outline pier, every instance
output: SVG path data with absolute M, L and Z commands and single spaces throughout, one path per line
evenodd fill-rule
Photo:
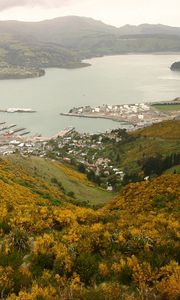
M 10 108 L 6 109 L 0 109 L 0 112 L 7 113 L 35 113 L 36 111 L 32 109 L 28 108 Z

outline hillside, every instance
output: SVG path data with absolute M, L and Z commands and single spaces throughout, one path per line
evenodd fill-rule
M 58 181 L 51 178 L 53 171 L 53 176 L 58 176 L 56 163 L 50 162 L 44 168 L 44 161 L 41 159 L 33 161 L 27 158 L 23 161 L 17 157 L 12 157 L 8 160 L 0 160 L 0 200 L 1 204 L 0 219 L 0 288 L 1 298 L 11 300 L 39 299 L 44 300 L 105 299 L 112 300 L 166 299 L 170 300 L 178 299 L 180 294 L 179 285 L 180 269 L 178 263 L 180 259 L 179 254 L 179 225 L 180 175 L 166 175 L 150 181 L 127 185 L 116 198 L 98 210 L 80 207 L 71 203 L 71 197 L 67 195 Z M 85 178 L 77 173 L 61 165 L 58 180 L 62 175 L 64 168 L 69 181 L 75 180 L 83 183 L 84 187 L 89 185 Z
M 169 120 L 171 121 L 166 121 L 159 123 L 153 125 L 142 129 L 139 129 L 133 132 L 131 135 L 138 137 L 139 136 L 144 137 L 159 138 L 166 139 L 179 140 L 180 138 L 180 121 L 175 121 Z
M 41 68 L 54 67 L 64 67 L 68 68 L 81 67 L 86 66 L 86 64 L 80 63 L 78 56 L 74 54 L 73 50 L 69 50 L 59 45 L 51 43 L 43 43 L 32 39 L 32 37 L 26 38 L 28 41 L 24 41 L 20 38 L 8 33 L 9 34 L 2 34 L 0 37 L 0 73 L 2 74 L 1 78 L 3 79 L 11 75 L 13 72 L 18 74 L 14 74 L 14 78 L 23 77 L 27 78 L 29 76 L 25 73 L 31 72 L 33 78 L 36 71 L 37 75 L 35 76 L 39 76 L 38 71 L 42 74 Z M 20 76 L 22 72 L 25 72 L 24 76 Z M 3 73 L 5 73 L 4 78 L 3 77 Z
M 141 24 L 136 26 L 134 25 L 126 25 L 119 28 L 119 32 L 123 35 L 135 35 L 152 34 L 160 34 L 171 35 L 175 35 L 180 36 L 180 28 L 178 27 L 174 27 L 161 24 Z
M 76 142 L 71 144 L 60 138 L 49 142 L 47 146 L 46 156 L 60 161 L 67 158 L 74 167 L 84 173 L 92 181 L 97 183 L 100 187 L 107 188 L 108 185 L 112 186 L 114 191 L 119 191 L 125 185 L 130 182 L 142 181 L 147 176 L 153 177 L 158 176 L 170 169 L 174 172 L 178 172 L 178 168 L 180 164 L 180 120 L 169 120 L 130 132 L 122 129 L 116 129 L 109 132 L 91 135 L 83 134 L 73 131 L 68 135 L 68 139 Z
M 80 173 L 65 165 L 57 162 L 53 162 L 50 160 L 44 160 L 37 157 L 23 158 L 17 155 L 14 155 L 7 158 L 1 165 L 1 178 L 11 178 L 10 185 L 7 181 L 9 189 L 9 185 L 13 192 L 14 185 L 18 189 L 23 190 L 25 195 L 27 191 L 29 195 L 32 194 L 32 197 L 41 195 L 40 196 L 51 201 L 59 203 L 62 200 L 84 206 L 91 206 L 105 203 L 112 198 L 112 195 L 104 190 L 97 187 L 92 183 L 88 181 L 85 175 Z M 16 195 L 13 197 L 16 199 Z
M 103 22 L 88 18 L 82 17 L 71 16 L 67 17 L 62 17 L 50 20 L 38 22 L 1 21 L 0 22 L 0 67 L 3 68 L 9 66 L 19 66 L 32 69 L 33 68 L 62 67 L 60 68 L 77 68 L 87 66 L 81 62 L 83 59 L 88 58 L 105 55 L 111 55 L 129 53 L 175 52 L 180 52 L 180 29 L 178 28 L 161 25 L 153 25 L 143 24 L 139 26 L 126 26 L 119 28 L 104 24 Z
M 0 34 L 11 34 L 17 38 L 27 42 L 30 38 L 38 41 L 45 42 L 50 42 L 60 44 L 64 46 L 76 46 L 77 48 L 79 42 L 83 39 L 94 39 L 103 38 L 103 36 L 107 39 L 112 37 L 112 36 L 120 38 L 127 35 L 131 36 L 152 35 L 173 36 L 180 37 L 180 27 L 174 27 L 158 24 L 142 24 L 138 26 L 128 25 L 123 26 L 119 28 L 109 25 L 97 20 L 91 18 L 74 16 L 66 16 L 44 21 L 36 22 L 5 21 L 0 21 Z
M 161 123 L 155 124 L 149 127 L 137 130 L 129 134 L 126 140 L 122 142 L 116 143 L 113 145 L 114 151 L 114 157 L 116 160 L 116 166 L 118 166 L 117 157 L 120 163 L 120 167 L 127 171 L 125 172 L 134 178 L 138 179 L 139 174 L 144 170 L 146 163 L 149 163 L 152 158 L 159 162 L 164 159 L 168 159 L 171 155 L 175 155 L 175 154 L 179 157 L 180 153 L 180 121 L 166 121 Z M 153 169 L 153 164 L 151 161 L 152 174 L 157 174 L 155 169 Z M 180 158 L 178 158 L 176 164 L 180 163 Z M 104 150 L 107 152 L 110 145 Z M 142 174 L 139 179 L 143 176 L 143 172 Z M 159 165 L 159 171 L 161 171 Z
M 0 289 L 1 299 L 14 300 L 132 300 L 178 300 L 180 296 L 180 257 L 179 253 L 180 207 L 180 183 L 179 166 L 173 164 L 179 159 L 180 143 L 180 122 L 175 120 L 161 123 L 129 133 L 122 130 L 116 130 L 111 132 L 109 137 L 101 135 L 101 139 L 105 146 L 104 153 L 111 156 L 119 151 L 116 161 L 134 171 L 138 167 L 138 172 L 142 172 L 142 167 L 139 163 L 141 157 L 150 164 L 145 164 L 144 177 L 149 167 L 151 172 L 148 180 L 141 178 L 141 182 L 131 183 L 126 182 L 116 194 L 106 191 L 89 181 L 85 173 L 79 173 L 69 164 L 65 164 L 55 159 L 42 158 L 33 156 L 11 155 L 6 158 L 0 158 Z M 167 164 L 165 171 L 154 173 L 156 167 L 161 168 L 160 161 Z M 93 141 L 99 141 L 99 135 L 93 135 Z M 54 140 L 48 147 L 57 145 Z M 77 138 L 79 133 L 74 132 Z

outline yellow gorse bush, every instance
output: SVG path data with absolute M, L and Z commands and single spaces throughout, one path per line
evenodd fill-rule
M 179 221 L 180 179 L 179 175 L 168 175 L 159 177 L 151 181 L 132 184 L 125 187 L 119 195 L 104 207 L 97 210 L 76 206 L 68 203 L 66 195 L 61 191 L 38 178 L 33 178 L 20 168 L 16 170 L 7 161 L 2 161 L 0 167 L 0 293 L 4 299 L 13 300 L 36 300 L 42 299 L 53 300 L 90 299 L 90 294 L 93 299 L 117 299 L 121 296 L 123 300 L 156 299 L 151 297 L 164 297 L 169 300 L 176 300 L 180 293 L 180 268 L 178 262 L 180 227 Z M 65 166 L 60 165 L 68 176 L 77 180 L 86 180 L 84 176 Z

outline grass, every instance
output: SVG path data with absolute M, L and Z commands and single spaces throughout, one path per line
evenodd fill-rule
M 137 164 L 137 162 L 142 160 L 144 156 L 145 157 L 155 156 L 158 153 L 164 156 L 169 155 L 175 152 L 175 153 L 180 151 L 180 147 L 179 142 L 178 140 L 164 139 L 157 138 L 153 137 L 154 138 L 139 137 L 138 139 L 130 143 L 125 144 L 122 148 L 123 150 L 121 167 L 128 169 L 134 169 L 135 172 L 139 167 Z
M 160 123 L 154 124 L 152 126 L 144 128 L 142 128 L 132 132 L 131 135 L 137 137 L 141 136 L 149 138 L 158 138 L 166 140 L 180 140 L 180 121 L 178 120 L 167 120 L 169 121 L 164 121 Z
M 176 174 L 180 174 L 180 165 L 176 166 L 175 166 L 167 170 L 166 170 L 165 174 L 174 174 L 176 171 Z
M 165 111 L 175 111 L 179 110 L 180 112 L 180 104 L 169 105 L 159 104 L 160 105 L 156 104 L 158 105 L 153 105 L 153 107 L 159 110 L 167 112 Z
M 76 199 L 80 201 L 88 201 L 92 205 L 97 205 L 107 203 L 114 195 L 96 186 L 92 183 L 88 181 L 84 175 L 74 170 L 68 166 L 63 165 L 58 163 L 54 161 L 42 159 L 43 158 L 33 157 L 23 158 L 19 156 L 15 155 L 15 156 L 8 157 L 12 164 L 18 165 L 28 172 L 29 175 L 40 178 L 42 180 L 52 185 L 51 178 L 56 178 L 58 182 L 60 182 L 64 188 L 67 193 L 72 192 L 74 193 Z
M 145 157 L 155 156 L 160 153 L 163 156 L 167 156 L 173 153 L 180 153 L 180 121 L 166 121 L 161 123 L 155 124 L 150 127 L 147 127 L 133 132 L 130 134 L 136 138 L 136 139 L 130 143 L 126 143 L 121 146 L 121 167 L 125 169 L 130 170 L 138 171 L 140 167 L 137 162 L 140 161 Z

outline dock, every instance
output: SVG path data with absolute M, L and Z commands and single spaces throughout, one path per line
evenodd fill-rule
M 13 129 L 13 134 L 21 131 L 26 130 L 26 128 L 18 128 L 14 130 Z

